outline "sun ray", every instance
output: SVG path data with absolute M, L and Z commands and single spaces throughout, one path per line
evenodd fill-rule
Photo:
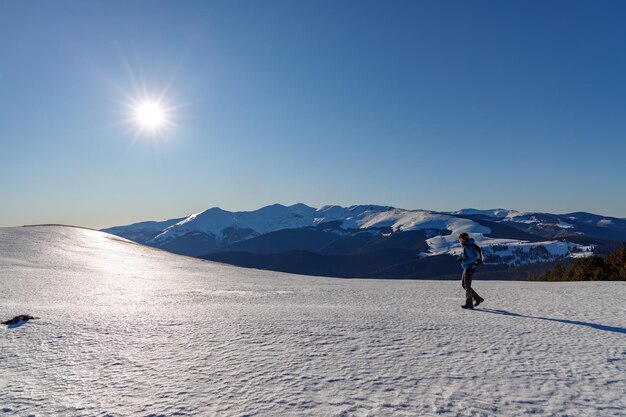
M 158 68 L 145 67 L 140 60 L 131 60 L 117 44 L 117 50 L 119 58 L 122 79 L 99 69 L 104 80 L 108 84 L 113 95 L 110 99 L 118 108 L 112 112 L 116 119 L 102 127 L 117 129 L 121 128 L 126 130 L 125 136 L 128 140 L 127 147 L 120 158 L 124 159 L 126 154 L 132 149 L 143 142 L 142 146 L 148 145 L 156 152 L 166 151 L 166 145 L 180 127 L 182 108 L 190 106 L 189 102 L 177 100 L 175 88 L 177 78 L 183 69 L 181 62 L 168 74 L 158 74 Z M 151 69 L 146 73 L 145 68 Z

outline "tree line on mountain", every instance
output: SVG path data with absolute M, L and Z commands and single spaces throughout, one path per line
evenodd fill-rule
M 616 251 L 604 257 L 594 255 L 589 257 L 579 258 L 571 265 L 567 265 L 560 261 L 543 273 L 534 273 L 529 275 L 529 281 L 626 281 L 626 243 L 622 243 L 621 247 Z
M 538 262 L 546 262 L 554 259 L 554 257 L 546 247 L 542 245 L 540 245 L 524 249 L 525 248 L 515 248 L 511 249 L 508 245 L 503 245 L 497 244 L 489 247 L 490 251 L 488 258 L 490 263 L 494 263 L 507 264 L 515 266 Z

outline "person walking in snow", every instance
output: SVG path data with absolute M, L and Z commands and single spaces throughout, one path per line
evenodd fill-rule
M 462 278 L 462 286 L 466 291 L 466 303 L 460 307 L 467 309 L 472 309 L 482 303 L 485 300 L 477 294 L 472 288 L 472 278 L 478 264 L 482 263 L 482 254 L 479 247 L 475 243 L 474 239 L 470 238 L 469 234 L 464 232 L 459 235 L 459 240 L 463 249 L 462 255 L 458 259 L 463 269 Z

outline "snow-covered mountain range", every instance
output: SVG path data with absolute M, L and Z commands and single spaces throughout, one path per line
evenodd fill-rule
M 215 207 L 196 214 L 164 221 L 153 221 L 109 228 L 104 231 L 141 243 L 181 254 L 196 256 L 247 266 L 266 268 L 268 263 L 281 270 L 277 255 L 295 265 L 294 253 L 298 253 L 302 264 L 345 264 L 346 259 L 337 260 L 328 256 L 343 257 L 366 256 L 370 260 L 382 257 L 373 269 L 334 274 L 326 268 L 322 273 L 339 276 L 383 275 L 398 276 L 397 265 L 404 265 L 400 269 L 405 270 L 407 262 L 419 263 L 421 259 L 446 257 L 444 262 L 449 263 L 449 255 L 458 255 L 461 249 L 457 239 L 460 232 L 468 232 L 484 250 L 487 265 L 513 267 L 571 257 L 588 256 L 595 252 L 603 252 L 626 240 L 626 219 L 615 218 L 587 213 L 556 214 L 499 209 L 484 210 L 466 209 L 453 212 L 439 212 L 424 210 L 408 210 L 385 206 L 371 205 L 310 207 L 304 204 L 288 206 L 274 204 L 254 211 L 246 212 L 231 212 Z M 287 267 L 287 272 L 316 273 L 304 265 L 304 271 Z M 431 259 L 426 263 L 438 263 Z M 431 267 L 433 274 L 437 268 Z

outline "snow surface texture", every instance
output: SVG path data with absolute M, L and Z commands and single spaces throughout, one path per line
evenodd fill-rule
M 462 311 L 463 292 L 458 282 L 430 281 L 342 280 L 291 275 L 233 267 L 175 255 L 91 230 L 62 227 L 0 228 L 0 319 L 28 313 L 41 318 L 14 329 L 0 328 L 0 409 L 5 415 L 78 416 L 156 415 L 231 416 L 523 416 L 528 414 L 563 416 L 624 416 L 626 412 L 626 299 L 623 282 L 586 283 L 475 282 L 475 288 L 487 301 L 479 311 Z

